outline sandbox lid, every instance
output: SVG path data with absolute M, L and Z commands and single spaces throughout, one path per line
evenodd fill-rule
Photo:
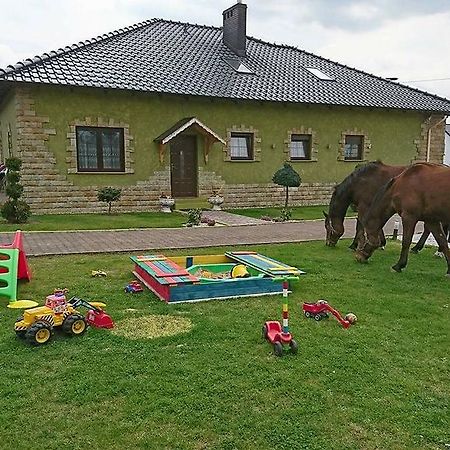
M 152 276 L 158 279 L 159 284 L 167 284 L 171 285 L 181 283 L 188 283 L 199 282 L 198 278 L 191 274 L 184 268 L 181 267 L 173 261 L 165 256 L 161 254 L 159 255 L 154 255 L 132 256 L 130 259 Z
M 232 252 L 226 252 L 225 255 L 231 259 L 254 268 L 272 277 L 293 276 L 298 276 L 306 273 L 305 272 L 295 267 L 286 264 L 256 252 L 248 251 L 236 251 Z

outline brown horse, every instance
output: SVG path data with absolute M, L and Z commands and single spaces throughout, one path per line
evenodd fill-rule
M 335 187 L 330 202 L 328 214 L 323 212 L 325 218 L 326 240 L 326 245 L 334 247 L 344 232 L 344 220 L 348 207 L 353 204 L 356 207 L 358 214 L 356 233 L 350 248 L 355 250 L 360 242 L 361 246 L 364 242 L 364 230 L 361 223 L 361 219 L 367 211 L 377 191 L 388 181 L 402 172 L 408 166 L 392 166 L 383 164 L 381 161 L 374 161 L 357 168 L 338 185 Z M 385 245 L 385 239 L 382 229 L 379 236 L 382 241 L 382 245 Z
M 402 250 L 398 261 L 392 268 L 399 273 L 407 265 L 408 253 L 415 227 L 418 221 L 424 221 L 426 226 L 434 236 L 447 261 L 447 276 L 450 276 L 450 254 L 447 242 L 441 223 L 450 223 L 450 168 L 442 165 L 427 163 L 418 163 L 413 165 L 396 177 L 388 182 L 376 195 L 367 213 L 362 220 L 367 237 L 364 247 L 357 250 L 356 259 L 361 262 L 365 262 L 373 253 L 376 248 L 380 246 L 379 232 L 391 216 L 396 212 L 401 216 L 403 227 Z

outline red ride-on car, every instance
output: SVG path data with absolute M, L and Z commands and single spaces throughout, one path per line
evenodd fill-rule
M 291 333 L 283 333 L 281 324 L 277 321 L 266 321 L 262 329 L 263 338 L 272 344 L 274 349 L 274 354 L 277 356 L 282 356 L 285 348 L 289 349 L 292 354 L 296 354 L 298 350 L 298 346 L 297 342 L 293 339 Z

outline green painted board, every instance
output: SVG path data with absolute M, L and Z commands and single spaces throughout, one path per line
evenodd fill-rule
M 225 255 L 231 259 L 254 268 L 272 277 L 289 276 L 296 276 L 305 274 L 305 272 L 295 267 L 288 265 L 264 255 L 249 251 L 244 251 L 240 252 L 226 252 Z

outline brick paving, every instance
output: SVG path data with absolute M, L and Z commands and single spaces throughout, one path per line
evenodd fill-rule
M 279 223 L 265 223 L 261 225 L 254 225 L 168 229 L 153 228 L 153 229 L 93 231 L 47 232 L 23 232 L 25 252 L 30 256 L 89 253 L 118 252 L 139 252 L 148 250 L 194 248 L 221 246 L 231 246 L 274 243 L 287 243 L 317 240 L 324 240 L 325 234 L 323 221 L 314 221 Z M 356 223 L 355 219 L 346 219 L 344 237 L 353 237 Z M 13 233 L 0 233 L 0 243 L 10 243 L 13 238 Z M 385 227 L 386 234 L 392 234 L 394 218 Z

